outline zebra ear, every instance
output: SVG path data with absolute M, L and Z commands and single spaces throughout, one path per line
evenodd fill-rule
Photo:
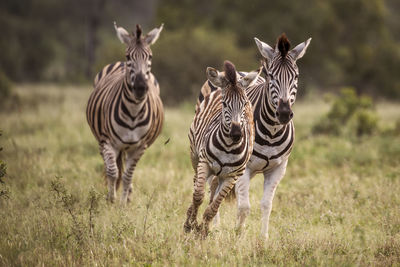
M 131 40 L 131 38 L 129 34 L 124 28 L 120 27 L 119 28 L 114 20 L 114 27 L 116 31 L 117 35 L 117 36 L 121 42 L 122 43 L 129 44 Z
M 245 89 L 248 87 L 253 85 L 257 80 L 261 72 L 261 67 L 258 71 L 254 71 L 250 72 L 246 75 L 243 77 L 239 79 L 238 83 Z
M 274 55 L 275 50 L 272 48 L 267 44 L 261 41 L 257 38 L 254 38 L 254 39 L 261 54 L 267 61 L 271 61 Z
M 163 24 L 164 26 L 163 22 L 159 28 L 156 28 L 150 31 L 144 38 L 147 44 L 151 45 L 155 43 L 159 37 L 160 34 L 163 28 Z
M 206 74 L 208 80 L 216 87 L 227 87 L 225 86 L 229 83 L 228 82 L 223 73 L 221 73 L 217 70 L 211 67 L 207 67 Z
M 295 60 L 297 60 L 303 57 L 310 43 L 312 38 L 309 38 L 308 40 L 302 43 L 301 43 L 291 50 L 289 53 L 293 58 Z

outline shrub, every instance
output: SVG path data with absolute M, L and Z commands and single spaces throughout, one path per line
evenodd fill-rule
M 89 192 L 88 196 L 85 202 L 83 203 L 80 198 L 69 192 L 64 183 L 60 177 L 57 177 L 51 181 L 50 188 L 51 192 L 53 192 L 57 204 L 61 206 L 68 215 L 70 219 L 70 235 L 74 237 L 79 246 L 85 245 L 89 239 L 93 237 L 95 225 L 95 219 L 99 212 L 99 203 L 101 199 L 101 195 L 92 188 Z
M 363 109 L 361 110 L 357 110 L 352 117 L 350 124 L 351 125 L 350 130 L 351 132 L 356 133 L 357 136 L 368 135 L 370 135 L 377 131 L 378 125 L 378 119 L 377 115 L 374 111 Z
M 359 97 L 357 96 L 354 88 L 348 87 L 342 89 L 339 96 L 335 98 L 330 111 L 321 118 L 313 127 L 312 131 L 316 134 L 331 134 L 336 135 L 347 134 L 360 136 L 373 134 L 378 129 L 378 117 L 370 97 L 364 96 Z

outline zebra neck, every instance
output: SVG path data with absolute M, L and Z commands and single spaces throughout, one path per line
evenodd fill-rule
M 227 147 L 232 146 L 237 144 L 237 143 L 235 144 L 230 136 L 230 134 L 229 127 L 226 126 L 224 122 L 222 122 L 216 132 L 216 137 L 223 142 L 224 146 Z
M 279 122 L 275 115 L 275 109 L 272 105 L 269 98 L 269 83 L 265 82 L 263 87 L 262 90 L 263 92 L 260 103 L 260 108 L 259 112 L 258 112 L 264 126 L 272 127 L 274 128 L 278 127 L 282 128 L 282 126 Z
M 122 100 L 121 103 L 123 103 L 125 111 L 129 113 L 132 118 L 137 117 L 138 114 L 142 111 L 147 99 L 147 93 L 144 98 L 140 100 L 136 99 L 130 87 L 126 84 L 123 88 L 121 96 Z

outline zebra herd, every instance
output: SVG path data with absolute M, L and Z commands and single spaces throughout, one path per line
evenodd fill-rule
M 189 132 L 191 162 L 195 173 L 193 181 L 194 187 L 192 203 L 187 211 L 187 217 L 184 227 L 185 232 L 195 231 L 203 237 L 207 236 L 211 219 L 218 225 L 219 219 L 218 208 L 229 192 L 234 190 L 237 197 L 237 230 L 241 230 L 250 211 L 249 192 L 250 179 L 260 172 L 264 175 L 264 192 L 261 201 L 262 220 L 261 225 L 261 233 L 264 238 L 268 239 L 268 223 L 275 191 L 286 170 L 287 163 L 294 141 L 293 112 L 291 108 L 296 98 L 299 71 L 295 62 L 305 54 L 311 38 L 290 50 L 290 42 L 283 33 L 278 39 L 274 48 L 254 37 L 256 44 L 264 60 L 259 70 L 247 73 L 237 71 L 231 62 L 225 60 L 223 73 L 210 67 L 206 69 L 207 80 L 201 89 L 197 102 L 195 116 Z M 164 25 L 154 29 L 144 36 L 138 24 L 134 33 L 130 34 L 114 23 L 116 33 L 121 42 L 126 44 L 126 61 L 106 65 L 96 76 L 94 82 L 95 89 L 90 96 L 86 111 L 87 121 L 98 143 L 104 162 L 108 187 L 108 201 L 115 202 L 116 191 L 121 181 L 123 186 L 120 202 L 124 204 L 129 201 L 132 188 L 132 176 L 137 163 L 145 151 L 154 141 L 161 131 L 164 117 L 163 105 L 159 96 L 160 89 L 157 80 L 151 72 L 152 53 L 150 48 L 157 40 Z M 198 225 L 197 218 L 198 210 L 204 199 L 206 181 L 210 187 L 210 202 L 204 212 L 202 222 Z M 266 78 L 261 77 L 262 72 Z

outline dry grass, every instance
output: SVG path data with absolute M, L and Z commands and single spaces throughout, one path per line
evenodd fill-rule
M 97 149 L 97 145 L 85 120 L 85 105 L 91 89 L 82 87 L 36 86 L 25 85 L 18 88 L 19 102 L 8 111 L 0 113 L 0 127 L 3 131 L 0 143 L 4 149 L 0 153 L 0 158 L 8 164 L 8 175 L 3 179 L 10 192 L 9 199 L 0 197 L 0 265 L 11 266 L 95 265 L 100 266 L 143 265 L 204 265 L 215 266 L 250 265 L 361 265 L 400 266 L 400 136 L 383 134 L 361 139 L 350 139 L 322 136 L 311 136 L 310 127 L 327 109 L 327 105 L 319 101 L 296 102 L 295 117 L 297 138 L 286 176 L 278 188 L 271 217 L 269 242 L 265 242 L 258 237 L 260 225 L 259 201 L 262 193 L 262 177 L 256 176 L 251 186 L 252 209 L 244 233 L 238 237 L 233 229 L 236 212 L 234 203 L 223 203 L 221 211 L 221 226 L 213 231 L 204 242 L 182 232 L 185 213 L 191 201 L 193 172 L 190 165 L 187 133 L 192 119 L 194 105 L 166 109 L 166 123 L 162 134 L 141 160 L 134 175 L 133 200 L 128 206 L 110 205 L 105 201 L 106 190 L 102 175 L 103 164 Z M 400 104 L 385 103 L 378 106 L 382 128 L 391 128 L 400 117 Z

